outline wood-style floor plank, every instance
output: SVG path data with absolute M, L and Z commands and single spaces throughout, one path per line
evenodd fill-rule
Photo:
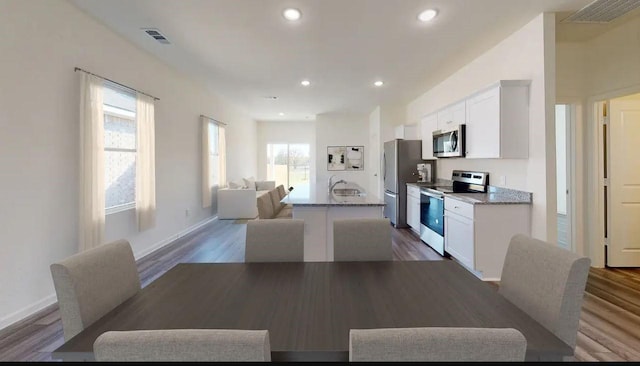
M 579 327 L 575 357 L 576 361 L 640 361 L 640 269 L 600 269 L 592 268 L 588 280 Z M 136 261 L 143 286 L 147 285 L 177 264 L 185 262 L 243 262 L 246 220 L 217 220 Z M 5 329 L 0 332 L 0 361 L 53 361 L 50 353 L 64 343 L 61 321 L 57 305 L 53 305 Z M 437 253 L 420 241 L 418 236 L 409 229 L 394 229 L 392 233 L 394 260 L 444 260 Z M 491 283 L 497 289 L 498 284 Z

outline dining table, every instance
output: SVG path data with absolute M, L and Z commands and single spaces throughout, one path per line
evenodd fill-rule
M 436 261 L 312 262 L 226 263 L 179 263 L 52 352 L 52 357 L 66 361 L 93 361 L 93 344 L 97 337 L 108 331 L 167 329 L 223 329 L 268 330 L 272 361 L 349 361 L 349 333 L 352 329 L 435 327 L 512 328 L 519 330 L 527 340 L 526 360 L 554 361 L 573 354 L 573 349 L 526 313 L 500 295 L 493 286 L 480 280 L 453 260 Z

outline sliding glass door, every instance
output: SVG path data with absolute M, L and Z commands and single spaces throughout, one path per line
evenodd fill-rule
M 286 188 L 293 187 L 296 191 L 296 195 L 303 195 L 308 196 L 310 187 L 310 144 L 267 144 L 267 179 L 276 181 L 276 186 L 282 184 Z

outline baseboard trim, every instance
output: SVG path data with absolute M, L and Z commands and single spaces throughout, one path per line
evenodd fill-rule
M 135 260 L 139 260 L 151 254 L 169 244 L 178 239 L 183 237 L 196 230 L 218 219 L 218 216 L 212 216 L 189 227 L 169 237 L 154 244 L 148 248 L 138 253 L 134 253 Z
M 55 292 L 42 299 L 24 308 L 6 316 L 0 319 L 0 333 L 28 318 L 47 308 L 52 305 L 56 304 L 57 300 Z M 218 216 L 213 216 L 197 223 L 169 237 L 154 244 L 150 247 L 134 256 L 138 260 L 156 251 L 178 239 L 218 219 Z
M 20 322 L 49 307 L 57 302 L 57 298 L 55 293 L 54 293 L 24 308 L 6 316 L 0 319 L 0 332 Z

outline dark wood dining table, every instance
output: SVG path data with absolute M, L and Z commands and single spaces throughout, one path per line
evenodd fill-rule
M 112 330 L 172 329 L 269 329 L 272 361 L 348 361 L 349 329 L 424 327 L 477 327 L 518 329 L 527 339 L 526 360 L 559 360 L 573 354 L 573 350 L 548 330 L 500 295 L 488 284 L 483 282 L 452 260 L 439 261 L 335 262 L 255 263 L 208 263 L 178 264 L 139 292 L 55 350 L 52 357 L 66 360 L 93 360 L 93 343 L 100 334 Z

